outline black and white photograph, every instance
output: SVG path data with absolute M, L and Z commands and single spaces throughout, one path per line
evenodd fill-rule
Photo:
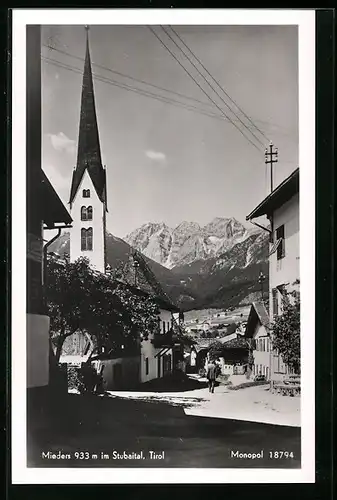
M 21 303 L 21 346 L 13 336 L 13 379 L 22 389 L 13 388 L 12 400 L 21 399 L 15 441 L 20 448 L 20 476 L 42 482 L 45 474 L 62 484 L 64 470 L 68 471 L 66 482 L 82 482 L 89 471 L 113 482 L 119 481 L 113 470 L 123 472 L 124 483 L 143 475 L 142 482 L 165 482 L 180 469 L 194 469 L 194 482 L 227 482 L 219 472 L 226 469 L 236 481 L 247 472 L 251 482 L 291 477 L 310 482 L 314 465 L 314 399 L 314 319 L 312 277 L 314 234 L 314 203 L 310 196 L 314 191 L 314 156 L 303 140 L 314 137 L 314 122 L 310 121 L 314 103 L 314 78 L 309 68 L 302 95 L 305 66 L 315 59 L 309 44 L 302 37 L 314 26 L 314 13 L 292 11 L 289 22 L 274 13 L 255 12 L 252 22 L 244 14 L 226 22 L 226 12 L 203 25 L 202 11 L 194 25 L 186 16 L 154 17 L 145 12 L 137 23 L 125 11 L 123 23 L 112 8 L 107 14 L 78 10 L 32 14 L 17 26 L 24 38 L 23 70 L 13 74 L 23 90 L 18 97 L 24 123 L 19 123 L 27 144 L 20 163 L 13 160 L 13 193 L 24 193 L 15 206 L 25 206 L 27 225 L 20 227 L 17 238 L 22 248 Z M 310 223 L 301 240 L 306 217 Z

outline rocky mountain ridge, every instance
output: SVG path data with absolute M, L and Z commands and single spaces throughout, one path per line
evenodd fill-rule
M 165 267 L 171 269 L 190 264 L 196 261 L 205 260 L 219 256 L 233 248 L 236 244 L 241 243 L 253 236 L 262 232 L 255 228 L 247 228 L 241 223 L 234 218 L 217 217 L 204 226 L 200 226 L 198 223 L 185 221 L 174 228 L 171 228 L 164 223 L 147 223 L 127 235 L 124 239 L 129 245 L 138 250 L 144 255 Z
M 220 308 L 250 303 L 261 296 L 261 287 L 257 280 L 261 271 L 268 276 L 268 233 L 258 229 L 248 229 L 235 219 L 216 218 L 203 227 L 193 222 L 183 222 L 173 230 L 163 223 L 147 223 L 123 240 L 107 232 L 106 239 L 107 263 L 114 269 L 125 275 L 134 268 L 131 257 L 133 247 L 141 251 L 160 284 L 173 301 L 184 310 L 199 309 L 210 307 Z M 64 233 L 51 246 L 48 250 L 62 256 L 70 251 L 70 233 Z

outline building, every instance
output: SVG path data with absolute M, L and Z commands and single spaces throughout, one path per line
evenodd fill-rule
M 26 78 L 27 104 L 26 114 L 27 124 L 27 162 L 26 166 L 27 188 L 27 324 L 26 332 L 27 358 L 27 384 L 30 394 L 41 394 L 47 392 L 53 380 L 52 373 L 53 366 L 49 330 L 49 319 L 46 307 L 43 287 L 46 276 L 45 259 L 48 242 L 44 246 L 43 230 L 58 230 L 52 241 L 60 234 L 62 227 L 69 227 L 72 221 L 70 216 L 42 169 L 41 162 L 41 35 L 39 26 L 27 26 L 26 48 L 28 61 Z
M 88 257 L 91 267 L 100 273 L 107 273 L 106 250 L 107 179 L 105 169 L 102 162 L 92 74 L 88 31 L 87 27 L 86 32 L 86 49 L 81 96 L 81 108 L 79 129 L 77 163 L 73 172 L 69 202 L 74 223 L 70 235 L 70 261 L 73 262 L 80 257 Z M 65 342 L 62 359 L 65 363 L 74 364 L 90 359 L 103 376 L 103 387 L 107 390 L 132 388 L 138 384 L 162 377 L 172 372 L 178 364 L 181 353 L 181 344 L 175 341 L 174 329 L 175 317 L 180 318 L 180 310 L 159 295 L 155 285 L 154 295 L 150 294 L 159 307 L 158 328 L 147 337 L 140 340 L 131 353 L 126 346 L 120 346 L 120 349 L 109 352 L 104 351 L 93 354 L 93 346 L 89 344 L 83 333 L 76 333 Z M 133 257 L 132 266 L 134 273 L 133 284 L 119 282 L 119 286 L 126 286 L 136 296 L 149 295 L 149 291 L 144 290 L 138 284 L 142 272 L 141 259 L 135 262 Z M 153 287 L 154 277 L 148 276 L 152 272 L 147 268 L 147 284 Z M 92 355 L 88 358 L 89 349 Z
M 141 383 L 147 382 L 156 378 L 160 378 L 172 373 L 175 369 L 179 367 L 179 363 L 183 361 L 183 356 L 182 347 L 176 338 L 174 330 L 174 319 L 173 314 L 180 310 L 178 308 L 158 298 L 155 298 L 159 308 L 158 329 L 149 336 L 148 339 L 141 342 L 140 360 L 140 379 Z
M 270 328 L 270 324 L 269 315 L 264 303 L 260 302 L 254 302 L 251 307 L 246 329 L 245 334 L 246 338 L 251 339 L 253 348 L 253 358 L 252 373 L 253 377 L 260 374 L 265 376 L 267 380 L 270 380 L 271 372 L 271 355 Z
M 90 261 L 91 266 L 104 274 L 106 267 L 106 234 L 107 188 L 106 170 L 102 163 L 99 135 L 96 111 L 89 45 L 88 29 L 86 29 L 86 49 L 82 88 L 78 144 L 77 163 L 73 173 L 69 200 L 71 215 L 73 219 L 73 226 L 70 233 L 70 259 L 72 263 L 81 256 L 87 257 Z
M 275 317 L 282 313 L 282 296 L 285 290 L 298 289 L 298 284 L 300 277 L 299 264 L 299 169 L 297 169 L 277 187 L 245 218 L 254 223 L 254 220 L 264 216 L 269 220 L 269 227 L 265 229 L 270 233 L 269 274 L 269 300 L 270 306 L 269 311 L 271 324 Z M 273 352 L 271 358 L 271 377 L 273 381 L 283 379 L 288 374 L 289 370 L 282 361 L 282 358 Z

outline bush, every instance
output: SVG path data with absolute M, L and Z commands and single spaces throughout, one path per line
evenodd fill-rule
M 300 293 L 296 290 L 291 291 L 285 290 L 282 301 L 282 311 L 281 315 L 277 316 L 272 326 L 273 334 L 273 348 L 281 355 L 284 362 L 287 365 L 295 371 L 295 373 L 300 373 Z
M 68 367 L 67 375 L 68 383 L 68 389 L 75 389 L 81 393 L 85 392 L 86 387 L 84 383 L 83 376 L 79 368 L 75 367 Z

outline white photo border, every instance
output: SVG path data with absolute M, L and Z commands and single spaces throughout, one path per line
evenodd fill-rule
M 12 385 L 11 394 L 12 408 L 12 484 L 121 484 L 218 483 L 315 483 L 315 10 L 285 10 L 176 9 L 17 9 L 13 9 L 12 50 L 12 264 Z M 301 411 L 301 468 L 288 470 L 282 469 L 238 469 L 104 468 L 27 468 L 26 428 L 26 289 L 24 285 L 26 273 L 26 243 L 23 223 L 26 219 L 26 30 L 27 24 L 44 25 L 135 25 L 139 24 L 156 25 L 298 25 L 299 75 L 299 156 L 300 178 L 300 228 L 306 228 L 300 234 L 301 322 L 301 376 L 302 380 Z

